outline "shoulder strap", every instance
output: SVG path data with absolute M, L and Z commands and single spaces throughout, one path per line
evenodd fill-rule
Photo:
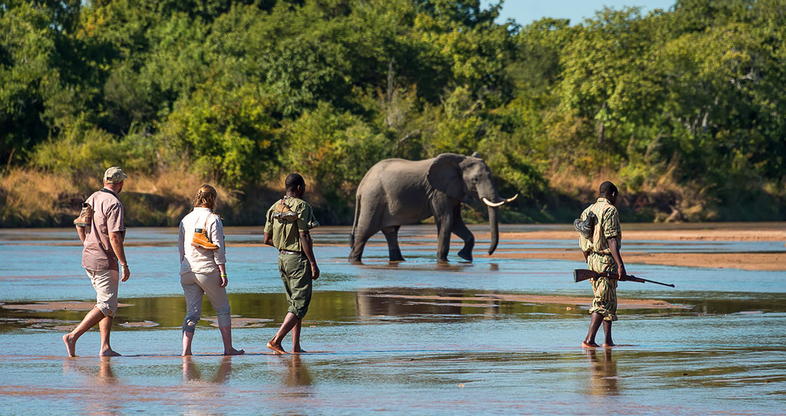
M 99 191 L 102 192 L 107 193 L 112 195 L 113 196 L 117 199 L 119 200 L 119 199 L 118 195 L 114 192 L 106 188 L 103 188 Z

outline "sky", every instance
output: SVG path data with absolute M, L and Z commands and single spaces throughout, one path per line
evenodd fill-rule
M 505 0 L 499 20 L 504 21 L 511 18 L 521 25 L 526 25 L 542 17 L 569 18 L 572 25 L 579 23 L 585 18 L 594 16 L 595 12 L 606 6 L 616 9 L 624 7 L 642 7 L 643 14 L 656 8 L 667 9 L 673 5 L 676 0 Z M 483 0 L 482 4 L 487 5 L 493 1 Z

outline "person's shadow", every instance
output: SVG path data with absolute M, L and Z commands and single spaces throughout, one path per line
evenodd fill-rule
M 617 395 L 619 392 L 617 365 L 613 357 L 612 349 L 606 348 L 603 352 L 603 360 L 600 359 L 595 349 L 587 349 L 587 355 L 590 361 L 590 376 L 588 386 L 589 394 L 594 395 Z

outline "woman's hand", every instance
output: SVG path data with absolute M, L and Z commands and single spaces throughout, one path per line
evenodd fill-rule
M 220 282 L 219 284 L 222 288 L 227 286 L 228 284 L 228 276 L 225 274 L 220 274 Z

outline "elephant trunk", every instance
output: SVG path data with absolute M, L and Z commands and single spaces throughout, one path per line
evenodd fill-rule
M 491 230 L 491 239 L 488 251 L 489 255 L 493 254 L 497 247 L 499 240 L 499 222 L 497 214 L 500 207 L 515 200 L 518 196 L 518 194 L 510 198 L 505 199 L 499 197 L 496 191 L 489 181 L 482 186 L 478 185 L 478 195 L 483 203 L 487 206 L 488 212 L 489 222 Z
M 498 221 L 497 214 L 497 209 L 499 208 L 489 206 L 488 209 L 489 222 L 491 230 L 491 238 L 490 245 L 488 251 L 489 255 L 493 254 L 497 247 L 499 239 Z

